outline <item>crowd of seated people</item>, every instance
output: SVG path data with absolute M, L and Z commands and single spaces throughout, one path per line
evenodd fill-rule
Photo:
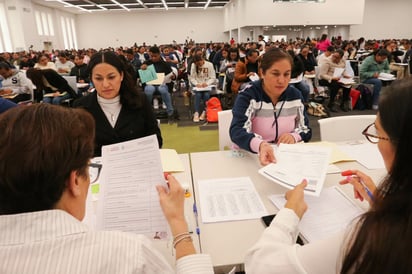
M 176 44 L 159 45 L 159 57 L 164 65 L 172 69 L 171 81 L 167 87 L 168 94 L 160 92 L 168 114 L 172 116 L 173 106 L 168 98 L 176 86 L 184 86 L 186 90 L 178 90 L 183 93 L 190 88 L 189 78 L 194 55 L 202 56 L 205 61 L 211 62 L 214 66 L 220 89 L 224 90 L 226 94 L 237 94 L 248 81 L 258 79 L 259 75 L 259 63 L 265 52 L 271 48 L 281 48 L 298 57 L 300 62 L 296 60 L 296 64 L 304 64 L 304 75 L 314 74 L 316 66 L 320 69 L 331 57 L 336 50 L 343 50 L 342 61 L 349 60 L 363 62 L 371 55 L 375 56 L 380 49 L 384 49 L 388 52 L 387 61 L 389 65 L 388 72 L 394 74 L 398 80 L 409 76 L 408 66 L 398 64 L 412 62 L 410 57 L 412 53 L 410 40 L 406 39 L 398 40 L 367 40 L 363 38 L 356 40 L 344 40 L 340 37 L 330 37 L 323 35 L 322 38 L 315 39 L 305 38 L 298 38 L 287 41 L 264 41 L 262 35 L 257 42 L 250 41 L 243 43 L 196 43 L 191 40 L 182 45 Z M 70 75 L 75 76 L 78 83 L 89 83 L 87 65 L 92 55 L 99 51 L 94 49 L 38 51 L 31 50 L 11 53 L 4 52 L 0 54 L 0 58 L 10 64 L 11 69 L 18 68 L 22 70 L 33 68 L 44 70 L 55 70 L 59 76 Z M 130 72 L 134 73 L 134 78 L 139 84 L 139 75 L 138 71 L 142 65 L 151 63 L 150 45 L 143 44 L 135 46 L 100 49 L 100 51 L 112 51 L 123 57 L 130 67 Z M 313 85 L 311 79 L 304 79 L 303 83 L 302 94 L 307 102 L 307 82 L 310 86 L 311 97 L 318 95 L 318 87 Z M 362 67 L 355 62 L 351 63 L 353 69 L 362 82 L 368 83 L 376 81 L 358 72 Z M 374 98 L 375 103 L 379 94 L 379 84 L 375 83 L 374 89 L 375 93 Z M 146 89 L 147 94 L 150 98 L 152 91 Z M 337 108 L 330 104 L 330 109 L 337 110 Z M 223 87 L 223 80 L 226 75 L 225 87 Z M 42 96 L 36 96 L 37 100 L 41 100 Z M 87 87 L 80 93 L 86 93 Z M 230 102 L 226 107 L 232 107 Z M 344 97 L 347 102 L 346 91 Z M 349 110 L 345 105 L 344 110 Z M 170 73 L 168 69 L 164 72 Z M 180 85 L 181 81 L 185 85 Z M 331 86 L 328 82 L 326 86 Z

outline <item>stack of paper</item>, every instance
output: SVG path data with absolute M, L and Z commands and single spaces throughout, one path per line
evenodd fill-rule
M 289 189 L 293 189 L 297 185 L 301 183 L 303 179 L 307 180 L 308 184 L 304 192 L 309 195 L 319 196 L 323 186 L 325 179 L 329 162 L 331 150 L 329 147 L 288 144 L 280 144 L 280 145 L 276 152 L 277 164 L 270 164 L 260 169 L 259 173 L 271 180 Z
M 308 209 L 302 218 L 299 224 L 299 231 L 305 240 L 309 242 L 321 240 L 329 237 L 346 229 L 356 217 L 363 213 L 363 210 L 351 200 L 337 187 L 324 188 L 320 197 L 311 197 L 305 196 L 305 200 L 308 206 Z M 281 195 L 272 195 L 268 197 L 274 204 L 279 209 L 283 208 L 286 201 L 283 194 Z

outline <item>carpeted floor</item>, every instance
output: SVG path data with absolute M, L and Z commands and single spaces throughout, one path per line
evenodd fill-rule
M 174 149 L 179 153 L 183 153 L 207 151 L 213 151 L 218 150 L 218 131 L 217 123 L 204 123 L 206 122 L 194 123 L 192 120 L 191 113 L 188 106 L 185 106 L 183 98 L 175 94 L 174 99 L 174 104 L 179 114 L 179 120 L 177 120 L 172 124 L 168 124 L 166 119 L 161 119 L 161 125 L 160 125 L 163 138 L 163 148 L 169 148 Z M 321 118 L 313 116 L 309 116 L 309 123 L 312 130 L 312 137 L 311 141 L 320 141 L 320 134 L 318 120 Z M 376 111 L 372 110 L 355 111 L 331 113 L 331 117 L 346 115 L 376 114 Z

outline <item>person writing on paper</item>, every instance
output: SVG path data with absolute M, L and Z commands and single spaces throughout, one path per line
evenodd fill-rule
M 0 63 L 0 75 L 3 79 L 2 80 L 2 87 L 0 87 L 0 95 L 5 97 L 16 103 L 23 101 L 26 101 L 32 99 L 33 88 L 30 80 L 28 80 L 24 72 L 21 72 L 20 70 L 12 68 L 12 66 L 8 62 L 2 61 Z
M 291 144 L 303 141 L 308 142 L 311 138 L 311 130 L 309 127 L 309 122 L 304 107 L 302 93 L 297 89 L 289 85 L 293 62 L 291 56 L 283 50 L 275 48 L 270 48 L 264 55 L 261 62 L 260 69 L 261 80 L 250 83 L 238 96 L 232 109 L 233 117 L 230 128 L 230 136 L 232 141 L 241 148 L 254 153 L 259 153 L 259 157 L 261 165 L 265 165 L 276 161 L 273 149 L 271 144 L 275 144 L 284 143 Z
M 93 55 L 88 65 L 88 69 L 90 73 L 90 78 L 96 90 L 96 91 L 75 101 L 73 107 L 82 107 L 92 114 L 95 120 L 96 131 L 94 156 L 101 156 L 101 146 L 127 141 L 151 135 L 156 133 L 160 149 L 163 142 L 160 130 L 152 109 L 143 92 L 139 92 L 131 76 L 126 70 L 126 66 L 116 54 L 112 52 L 100 52 Z
M 217 84 L 216 78 L 216 74 L 212 63 L 204 60 L 202 56 L 196 55 L 193 58 L 193 63 L 189 77 L 189 81 L 195 94 L 194 102 L 194 106 L 195 114 L 194 112 L 193 122 L 197 122 L 205 120 L 206 114 L 205 110 L 203 109 L 199 117 L 200 107 L 200 102 L 202 99 L 204 103 L 204 107 L 206 107 L 206 103 L 210 97 L 211 86 Z
M 174 76 L 171 66 L 165 61 L 161 57 L 160 49 L 157 47 L 151 47 L 149 50 L 150 59 L 140 66 L 141 70 L 146 70 L 148 65 L 153 65 L 155 69 L 156 73 L 163 73 L 165 77 L 164 82 L 159 85 L 151 85 L 147 83 L 144 84 L 144 91 L 147 97 L 149 102 L 151 103 L 153 99 L 153 95 L 156 90 L 161 94 L 162 99 L 166 106 L 169 121 L 173 120 L 173 116 L 174 110 L 172 103 L 171 94 L 170 96 L 168 85 L 167 87 L 166 82 L 170 82 L 171 79 L 176 77 Z
M 372 108 L 377 111 L 378 107 L 378 104 L 380 92 L 383 86 L 382 82 L 379 78 L 379 74 L 383 72 L 388 73 L 390 72 L 389 63 L 387 59 L 390 53 L 385 49 L 380 49 L 373 54 L 367 57 L 362 63 L 359 70 L 360 79 L 362 83 L 371 84 L 373 85 L 373 101 Z
M 340 108 L 345 112 L 350 111 L 350 100 L 349 95 L 351 88 L 349 84 L 349 86 L 339 82 L 341 77 L 346 78 L 351 78 L 349 74 L 345 70 L 346 64 L 342 57 L 344 54 L 343 50 L 336 50 L 321 66 L 319 76 L 320 77 L 319 84 L 323 86 L 328 86 L 330 92 L 330 96 L 328 106 L 329 110 L 333 112 L 338 112 L 337 108 L 335 104 L 335 99 L 340 88 L 343 90 L 342 100 L 340 104 Z M 336 72 L 341 71 L 341 74 Z
M 299 185 L 293 190 L 286 193 L 286 203 L 255 245 L 248 251 L 245 261 L 245 267 L 246 273 L 310 273 L 320 274 L 341 273 L 412 273 L 412 264 L 410 257 L 412 250 L 411 241 L 412 233 L 410 221 L 412 217 L 412 175 L 410 171 L 410 157 L 412 150 L 410 143 L 412 136 L 412 125 L 409 120 L 412 115 L 412 78 L 392 83 L 382 95 L 379 102 L 379 111 L 375 122 L 367 127 L 363 133 L 370 142 L 376 143 L 384 161 L 388 174 L 377 187 L 369 176 L 357 170 L 349 170 L 352 175 L 339 183 L 353 185 L 355 198 L 368 201 L 370 205 L 370 209 L 353 222 L 348 229 L 335 236 L 323 241 L 310 243 L 302 246 L 295 244 L 299 222 L 307 208 L 304 198 L 303 191 L 306 181 Z
M 98 178 L 99 168 L 89 174 L 89 166 L 94 148 L 94 119 L 89 113 L 81 109 L 66 108 L 45 104 L 37 104 L 32 106 L 11 109 L 0 116 L 0 127 L 2 131 L 0 142 L 2 149 L 0 154 L 0 243 L 1 273 L 8 273 L 172 273 L 214 273 L 209 255 L 196 254 L 184 215 L 184 190 L 172 175 L 167 177 L 169 189 L 165 190 L 162 185 L 157 187 L 161 206 L 174 238 L 174 246 L 176 250 L 176 269 L 175 271 L 153 245 L 151 240 L 142 235 L 115 231 L 98 231 L 90 228 L 81 222 L 85 215 L 86 201 L 90 184 Z
M 259 51 L 255 49 L 249 49 L 247 52 L 245 57 L 239 59 L 239 60 L 236 64 L 235 68 L 234 77 L 231 88 L 233 93 L 237 94 L 239 92 L 244 89 L 244 88 L 249 82 L 254 80 L 259 77 L 258 72 L 259 74 Z
M 53 104 L 58 105 L 64 100 L 71 98 L 77 98 L 78 96 L 76 92 L 71 88 L 66 79 L 65 79 L 59 74 L 55 70 L 49 69 L 43 69 L 29 68 L 26 73 L 27 78 L 31 79 L 32 83 L 36 86 L 37 93 L 40 93 L 42 98 L 43 103 L 49 103 Z

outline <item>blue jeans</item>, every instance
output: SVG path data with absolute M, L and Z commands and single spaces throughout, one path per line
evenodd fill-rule
M 368 84 L 373 84 L 373 105 L 378 105 L 379 97 L 380 92 L 382 88 L 382 82 L 380 79 L 376 78 L 369 78 L 365 80 L 364 79 L 363 83 Z
M 310 87 L 309 86 L 306 82 L 302 81 L 300 81 L 300 82 L 292 84 L 294 87 L 301 91 L 303 99 L 304 102 L 308 102 L 309 95 L 310 91 Z
M 170 94 L 167 86 L 165 85 L 156 86 L 150 85 L 146 85 L 144 89 L 144 91 L 150 103 L 152 102 L 153 96 L 153 95 L 157 89 L 160 94 L 164 103 L 166 104 L 167 112 L 169 116 L 173 115 L 174 110 L 173 107 Z
M 194 105 L 194 110 L 199 113 L 200 105 L 200 101 L 203 100 L 205 106 L 206 106 L 206 102 L 209 100 L 210 96 L 210 95 L 209 91 L 202 91 L 200 92 L 195 92 Z
M 66 94 L 62 96 L 50 97 L 43 97 L 43 103 L 50 103 L 56 105 L 60 105 L 63 100 L 71 98 L 70 94 L 68 93 L 66 93 Z

